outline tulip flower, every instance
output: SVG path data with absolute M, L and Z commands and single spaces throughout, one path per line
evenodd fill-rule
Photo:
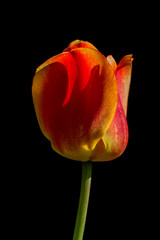
M 128 142 L 128 127 L 126 118 L 128 97 L 131 77 L 132 63 L 132 55 L 127 55 L 122 58 L 118 65 L 110 54 L 107 58 L 101 53 L 91 43 L 78 40 L 74 40 L 62 53 L 52 57 L 37 68 L 34 78 L 33 77 L 32 93 L 35 110 L 40 127 L 45 136 L 51 143 L 52 148 L 61 155 L 67 158 L 84 162 L 109 161 L 119 157 L 124 151 Z M 86 172 L 86 176 L 91 176 L 91 168 L 90 166 Z
M 51 142 L 52 148 L 57 152 L 63 156 L 70 159 L 82 161 L 108 161 L 116 158 L 122 154 L 127 146 L 128 138 L 128 128 L 126 119 L 128 95 L 131 76 L 132 62 L 132 55 L 128 55 L 123 58 L 117 66 L 116 62 L 112 56 L 105 57 L 90 43 L 77 40 L 71 43 L 62 53 L 51 58 L 37 68 L 33 81 L 32 92 L 35 109 L 41 130 L 44 134 Z

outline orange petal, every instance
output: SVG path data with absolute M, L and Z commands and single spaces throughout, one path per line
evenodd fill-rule
M 131 79 L 132 63 L 133 60 L 132 55 L 127 55 L 122 58 L 117 67 L 116 74 L 117 81 L 118 85 L 118 90 L 122 104 L 126 116 L 127 112 L 128 98 L 130 83 Z
M 53 132 L 53 119 L 56 118 L 57 113 L 61 108 L 61 106 L 66 104 L 70 97 L 72 90 L 73 85 L 77 75 L 77 67 L 75 61 L 73 57 L 70 53 L 63 53 L 49 59 L 37 68 L 36 74 L 33 79 L 32 90 L 32 95 L 36 113 L 40 127 L 44 135 L 50 140 L 51 140 Z M 54 149 L 57 151 L 59 149 Z
M 110 56 L 107 56 L 107 60 L 111 66 L 114 72 L 115 72 L 117 68 L 117 64 L 115 60 L 112 55 L 108 55 Z
M 73 94 L 73 101 L 71 98 L 71 108 L 74 102 L 74 109 L 70 111 L 75 113 L 76 118 L 72 120 L 72 125 L 69 133 L 73 132 L 73 136 L 75 146 L 74 149 L 75 149 L 74 156 L 79 156 L 77 160 L 81 160 L 83 155 L 83 160 L 89 160 L 93 150 L 100 139 L 109 127 L 113 119 L 116 110 L 118 93 L 117 90 L 117 82 L 113 71 L 103 55 L 96 51 L 92 49 L 86 48 L 78 48 L 71 51 L 71 53 L 74 57 L 77 64 L 77 68 L 79 69 L 79 74 L 75 88 Z M 76 128 L 77 142 L 76 144 L 75 132 Z M 80 155 L 81 159 L 79 157 Z
M 125 115 L 121 102 L 120 97 L 118 97 L 118 103 L 115 115 L 113 120 L 109 128 L 97 145 L 96 147 L 97 151 L 95 150 L 95 151 L 97 155 L 93 155 L 92 160 L 93 161 L 109 161 L 114 159 L 120 156 L 124 151 L 127 145 L 128 141 L 128 127 Z M 100 154 L 101 152 L 101 157 L 100 155 L 98 159 L 98 153 Z

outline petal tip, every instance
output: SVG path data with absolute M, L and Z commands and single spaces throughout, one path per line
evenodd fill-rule
M 130 55 L 125 55 L 121 60 L 118 65 L 116 71 L 117 71 L 121 68 L 127 65 L 133 64 L 132 63 L 133 59 L 134 61 L 133 54 L 128 54 Z
M 87 41 L 79 40 L 78 39 L 73 41 L 68 45 L 68 47 L 64 49 L 64 52 L 69 52 L 73 50 L 73 49 L 80 48 L 89 48 L 97 50 L 97 49 L 94 45 Z

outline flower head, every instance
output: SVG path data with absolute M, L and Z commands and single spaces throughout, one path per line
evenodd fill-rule
M 52 148 L 61 155 L 74 160 L 87 161 L 106 161 L 114 159 L 121 155 L 124 151 L 128 142 L 128 127 L 126 119 L 129 88 L 131 76 L 132 64 L 132 55 L 128 55 L 123 58 L 118 65 L 110 54 L 107 58 L 98 51 L 91 43 L 77 40 L 70 43 L 68 47 L 60 54 L 49 59 L 37 68 L 33 81 L 32 90 L 32 95 L 36 113 L 40 127 L 43 133 L 51 142 Z

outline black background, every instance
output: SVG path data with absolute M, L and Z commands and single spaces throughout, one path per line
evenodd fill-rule
M 55 239 L 72 239 L 78 203 L 81 178 L 81 163 L 63 158 L 53 151 L 48 140 L 43 136 L 38 125 L 33 105 L 31 91 L 32 81 L 36 68 L 47 59 L 63 51 L 71 41 L 78 39 L 91 42 L 106 56 L 112 54 L 118 63 L 123 56 L 132 53 L 134 58 L 131 84 L 130 89 L 127 118 L 129 127 L 129 142 L 126 150 L 121 157 L 111 162 L 93 163 L 93 174 L 89 206 L 85 230 L 84 239 L 112 239 L 116 236 L 128 239 L 132 237 L 142 236 L 145 232 L 150 232 L 143 224 L 149 221 L 145 203 L 146 199 L 151 193 L 148 189 L 151 171 L 147 175 L 144 167 L 149 165 L 143 154 L 144 131 L 145 99 L 142 95 L 144 82 L 142 70 L 145 50 L 144 48 L 145 40 L 150 36 L 147 23 L 147 14 L 141 18 L 141 9 L 134 11 L 131 6 L 116 6 L 116 12 L 113 6 L 88 6 L 75 3 L 75 6 L 48 6 L 50 5 L 24 7 L 12 24 L 13 32 L 9 33 L 12 38 L 13 62 L 16 56 L 14 72 L 14 101 L 14 113 L 10 114 L 14 131 L 8 141 L 7 155 L 12 153 L 12 159 L 6 161 L 7 166 L 4 181 L 7 185 L 6 192 L 6 221 L 10 226 L 6 233 L 14 236 L 18 239 L 32 238 Z

